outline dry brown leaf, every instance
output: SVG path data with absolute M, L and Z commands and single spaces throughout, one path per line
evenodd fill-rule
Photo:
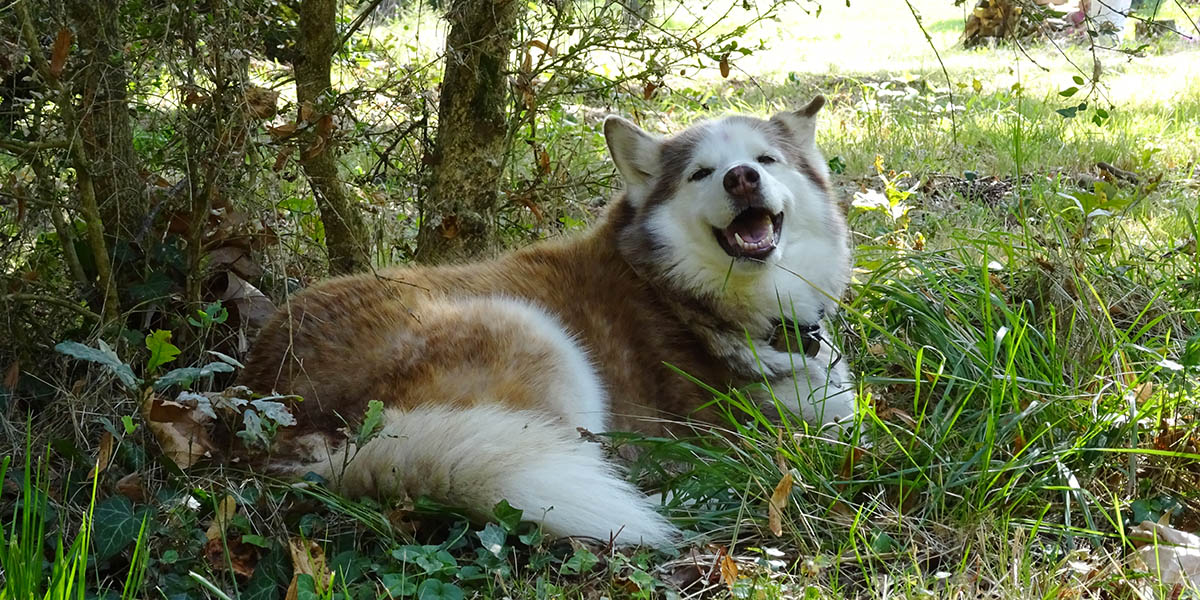
M 210 454 L 213 446 L 208 434 L 208 417 L 188 408 L 181 414 L 179 410 L 180 404 L 163 400 L 149 390 L 142 404 L 142 414 L 150 430 L 159 442 L 164 454 L 174 462 L 181 469 L 186 469 Z M 176 418 L 179 420 L 155 420 L 152 415 L 156 414 L 165 418 Z M 175 406 L 166 406 L 167 402 Z
M 657 84 L 648 81 L 645 84 L 643 91 L 643 99 L 648 100 L 653 97 L 654 93 L 658 87 Z
M 732 590 L 739 576 L 739 569 L 736 563 L 730 555 L 726 552 L 722 552 L 720 560 L 720 568 L 721 580 Z
M 19 380 L 21 371 L 21 365 L 19 360 L 14 360 L 6 370 L 3 380 L 3 386 L 10 391 L 15 390 Z
M 286 600 L 298 600 L 298 579 L 301 574 L 307 574 L 313 578 L 317 594 L 321 595 L 331 581 L 330 573 L 326 565 L 324 553 L 318 544 L 298 538 L 290 538 L 289 545 L 293 567 L 293 576 L 286 595 Z
M 119 479 L 116 484 L 116 491 L 122 495 L 137 503 L 146 501 L 146 492 L 143 480 L 140 474 L 136 472 L 132 472 Z
M 782 536 L 782 519 L 783 511 L 787 505 L 793 484 L 793 478 L 791 473 L 787 472 L 781 479 L 775 488 L 771 496 L 768 508 L 769 526 L 773 534 L 777 537 Z
M 274 139 L 282 139 L 294 135 L 298 129 L 298 124 L 295 122 L 290 122 L 279 126 L 267 127 L 268 132 Z
M 721 75 L 723 78 L 727 78 L 730 73 L 730 69 L 729 54 L 727 53 L 721 57 L 719 66 Z
M 230 570 L 236 575 L 242 578 L 248 578 L 252 576 L 257 565 L 261 549 L 254 545 L 245 543 L 239 538 L 224 540 L 220 538 L 209 540 L 204 547 L 204 554 L 210 565 L 215 570 Z
M 529 46 L 536 47 L 540 49 L 545 53 L 552 57 L 558 55 L 555 49 L 544 42 L 540 40 L 532 40 L 526 43 Z
M 325 138 L 321 137 L 316 137 L 308 147 L 306 147 L 301 155 L 301 160 L 308 160 L 319 155 L 324 151 L 326 144 Z
M 156 397 L 152 402 L 147 418 L 152 421 L 162 423 L 178 423 L 188 421 L 191 417 L 192 407 L 170 400 L 160 397 Z
M 291 146 L 285 146 L 279 149 L 275 162 L 272 167 L 273 172 L 279 172 L 286 164 L 287 160 L 294 150 Z
M 1143 564 L 1143 568 L 1158 577 L 1163 584 L 1170 586 L 1200 586 L 1200 536 L 1182 531 L 1161 523 L 1145 521 L 1132 528 L 1130 537 L 1146 544 L 1137 550 L 1137 557 Z
M 210 541 L 217 540 L 224 537 L 224 533 L 228 528 L 229 523 L 236 514 L 238 510 L 236 499 L 228 493 L 217 506 L 213 517 L 206 532 L 206 539 Z
M 245 99 L 248 110 L 251 116 L 261 119 L 269 119 L 275 116 L 277 112 L 277 103 L 280 93 L 276 90 L 272 90 L 256 86 L 249 86 L 246 90 L 245 95 Z
M 1150 399 L 1154 392 L 1154 385 L 1150 382 L 1144 382 L 1136 388 L 1136 399 L 1139 404 L 1145 402 Z
M 538 155 L 539 174 L 544 176 L 549 173 L 551 168 L 550 155 L 545 150 L 541 150 Z
M 235 308 L 243 326 L 254 328 L 261 328 L 274 314 L 276 308 L 269 298 L 254 286 L 232 272 L 227 272 L 227 285 L 225 291 L 218 297 L 224 302 L 230 303 Z
M 876 356 L 882 356 L 886 354 L 886 350 L 883 344 L 879 343 L 875 343 L 868 346 L 867 351 L 869 355 Z
M 61 74 L 64 68 L 70 49 L 73 37 L 72 31 L 65 27 L 59 30 L 52 49 L 49 69 L 51 76 L 57 79 Z
M 315 113 L 314 109 L 311 103 L 306 101 L 299 106 L 299 116 L 301 121 L 306 122 L 311 122 L 312 118 Z
M 333 116 L 330 114 L 325 114 L 318 120 L 313 141 L 303 152 L 302 158 L 306 160 L 314 157 L 325 151 L 333 132 Z
M 105 432 L 101 438 L 99 444 L 99 448 L 96 461 L 94 466 L 87 476 L 87 480 L 91 480 L 106 470 L 111 461 L 114 440 L 113 435 L 109 432 Z

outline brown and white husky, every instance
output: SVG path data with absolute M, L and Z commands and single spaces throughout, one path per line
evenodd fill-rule
M 302 396 L 293 408 L 299 423 L 282 435 L 278 467 L 319 473 L 346 494 L 430 496 L 486 517 L 502 498 L 553 535 L 611 538 L 621 544 L 669 544 L 678 532 L 604 457 L 601 446 L 582 439 L 578 430 L 662 432 L 667 421 L 714 416 L 696 409 L 712 401 L 711 395 L 673 371 L 668 364 L 716 387 L 768 382 L 773 395 L 762 400 L 825 424 L 853 417 L 856 402 L 844 361 L 822 332 L 851 276 L 846 228 L 837 203 L 831 198 L 828 168 L 814 142 L 815 118 L 825 100 L 820 96 L 800 110 L 762 119 L 736 115 L 697 124 L 671 137 L 658 137 L 615 115 L 604 122 L 604 134 L 625 189 L 589 231 L 563 240 L 540 243 L 490 261 L 455 266 L 398 268 L 328 280 L 291 297 L 257 339 L 241 382 L 254 389 Z M 359 448 L 346 437 L 374 398 L 386 405 L 381 433 Z M 800 336 L 786 350 L 776 340 L 781 323 Z

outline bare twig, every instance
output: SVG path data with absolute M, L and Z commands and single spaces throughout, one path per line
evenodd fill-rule
M 1175 0 L 1176 5 L 1184 16 L 1189 22 L 1198 35 L 1200 35 L 1200 26 L 1198 26 L 1197 21 L 1191 17 L 1191 15 L 1184 8 L 1182 4 L 1179 0 Z
M 346 44 L 350 38 L 363 24 L 370 15 L 382 2 L 382 0 L 372 0 L 368 6 L 361 11 L 354 21 L 352 21 L 343 34 L 338 43 L 335 52 Z
M 40 303 L 48 304 L 71 310 L 84 317 L 100 324 L 106 320 L 100 315 L 80 305 L 59 297 L 37 294 L 15 293 L 1 296 L 0 297 L 5 303 L 11 302 Z
M 45 150 L 70 148 L 70 140 L 47 140 L 34 142 L 30 142 L 10 139 L 0 139 L 0 150 L 8 151 L 17 155 L 22 155 Z
M 112 278 L 111 264 L 104 238 L 104 226 L 99 211 L 89 164 L 80 138 L 75 136 L 70 139 L 69 149 L 77 179 L 82 211 L 87 227 L 88 240 L 93 253 L 103 300 L 103 312 L 107 321 L 118 320 L 120 314 L 115 285 Z M 31 60 L 40 78 L 57 94 L 59 111 L 66 131 L 78 130 L 79 121 L 76 116 L 71 94 L 53 74 L 39 44 L 27 3 L 19 2 L 15 5 L 21 24 L 21 35 L 29 51 Z
M 949 102 L 948 111 L 950 116 L 952 128 L 952 140 L 957 146 L 957 127 L 955 113 L 955 106 L 953 89 L 953 85 L 943 60 L 931 36 L 924 26 L 921 18 L 915 9 L 910 0 L 905 0 L 906 4 L 930 47 L 933 51 L 945 78 L 947 82 L 949 98 Z

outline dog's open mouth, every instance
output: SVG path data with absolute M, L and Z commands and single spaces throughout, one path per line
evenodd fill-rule
M 718 242 L 724 251 L 732 257 L 763 260 L 775 250 L 780 236 L 783 220 L 783 212 L 773 215 L 766 209 L 759 207 L 745 209 L 724 229 L 714 227 L 713 230 Z

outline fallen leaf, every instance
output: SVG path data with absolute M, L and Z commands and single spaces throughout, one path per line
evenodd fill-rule
M 773 534 L 777 537 L 782 536 L 782 516 L 784 508 L 787 506 L 793 483 L 793 478 L 790 472 L 786 472 L 775 488 L 771 496 L 768 508 L 769 526 Z
M 254 286 L 232 272 L 227 272 L 227 285 L 225 291 L 218 296 L 221 301 L 229 303 L 235 308 L 243 326 L 257 329 L 265 325 L 270 318 L 274 315 L 276 308 L 269 298 Z
M 1200 586 L 1200 536 L 1176 529 L 1164 524 L 1144 520 L 1142 523 L 1132 528 L 1130 537 L 1136 541 L 1146 543 L 1137 550 L 1137 555 L 1146 570 L 1159 578 L 1162 583 L 1168 586 L 1181 586 L 1196 587 Z
M 1152 383 L 1147 381 L 1138 386 L 1135 393 L 1136 399 L 1139 404 L 1148 401 L 1153 394 L 1154 388 Z
M 319 597 L 331 582 L 330 573 L 326 565 L 324 553 L 318 544 L 298 538 L 290 538 L 289 545 L 293 567 L 293 576 L 286 595 L 286 600 L 299 600 L 298 580 L 301 575 L 309 575 L 314 581 Z
M 261 550 L 258 546 L 243 542 L 240 537 L 227 539 L 218 538 L 210 540 L 204 546 L 205 557 L 214 570 L 230 570 L 236 575 L 242 578 L 248 578 L 252 576 L 257 565 Z
M 69 52 L 73 37 L 71 30 L 65 27 L 59 30 L 52 49 L 49 69 L 51 76 L 57 79 L 63 71 Z
M 732 590 L 736 581 L 739 577 L 739 569 L 736 563 L 727 552 L 723 552 L 720 561 L 720 572 L 722 581 Z
M 100 440 L 97 458 L 94 466 L 87 476 L 87 480 L 91 480 L 106 470 L 111 461 L 113 445 L 113 435 L 109 432 L 105 432 Z
M 11 391 L 15 390 L 18 383 L 21 371 L 20 360 L 14 360 L 9 366 L 5 372 L 3 380 L 3 385 L 5 389 Z
M 143 480 L 140 474 L 135 471 L 124 476 L 118 480 L 115 486 L 117 492 L 136 503 L 144 502 L 146 499 L 146 492 Z
M 163 399 L 148 389 L 142 404 L 142 414 L 150 430 L 159 442 L 164 454 L 174 462 L 181 469 L 187 469 L 203 458 L 210 455 L 213 445 L 208 434 L 208 423 L 210 419 L 182 404 Z
M 210 541 L 222 538 L 228 527 L 229 523 L 236 514 L 238 509 L 236 499 L 231 495 L 227 494 L 217 506 L 213 517 L 206 532 L 206 539 Z

